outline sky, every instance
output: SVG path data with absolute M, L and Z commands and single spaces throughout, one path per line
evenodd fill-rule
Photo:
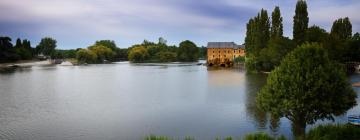
M 0 36 L 9 36 L 13 38 L 13 42 L 19 37 L 22 39 L 29 39 L 34 47 L 38 44 L 43 37 L 51 37 L 57 40 L 57 48 L 63 49 L 84 48 L 93 44 L 97 40 L 114 40 L 119 48 L 125 48 L 132 46 L 130 45 L 141 43 L 144 39 L 157 42 L 159 37 L 165 38 L 170 45 L 177 45 L 182 41 L 187 40 L 191 40 L 199 46 L 206 46 L 207 42 L 221 41 L 224 42 L 234 42 L 238 44 L 244 43 L 246 28 L 246 24 L 250 18 L 255 17 L 262 7 L 267 10 L 270 16 L 275 6 L 279 6 L 283 17 L 284 31 L 285 36 L 292 38 L 292 30 L 293 18 L 295 11 L 296 0 L 0 0 Z M 349 17 L 353 26 L 353 33 L 360 32 L 360 17 L 359 13 L 360 5 L 360 0 L 307 0 L 309 17 L 309 26 L 316 24 L 330 32 L 333 21 L 342 17 Z

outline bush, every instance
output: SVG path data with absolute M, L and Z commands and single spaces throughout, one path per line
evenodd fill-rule
M 360 127 L 349 125 L 322 125 L 310 130 L 307 135 L 306 138 L 308 140 L 360 140 Z
M 97 55 L 93 52 L 87 49 L 81 49 L 77 51 L 76 56 L 77 60 L 81 63 L 96 63 L 97 57 Z
M 112 61 L 114 58 L 115 53 L 109 48 L 102 45 L 93 45 L 95 46 L 90 46 L 88 49 L 93 52 L 97 55 L 97 62 L 103 62 L 105 60 Z
M 128 58 L 129 60 L 133 62 L 144 62 L 149 56 L 148 52 L 146 48 L 142 46 L 138 46 L 133 48 L 129 51 Z
M 176 61 L 177 54 L 173 52 L 165 51 L 167 52 L 160 52 L 156 54 L 157 57 L 160 62 L 171 62 Z
M 244 140 L 276 140 L 276 139 L 272 137 L 265 133 L 257 133 L 253 134 L 249 134 L 244 137 Z M 279 140 L 285 140 L 285 136 L 284 138 L 283 136 L 278 139 Z

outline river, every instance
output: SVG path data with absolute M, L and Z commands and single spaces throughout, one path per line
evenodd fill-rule
M 198 139 L 213 139 L 226 136 L 241 137 L 248 133 L 259 132 L 265 132 L 275 136 L 282 135 L 291 138 L 292 134 L 290 121 L 282 117 L 279 121 L 272 119 L 265 113 L 256 108 L 255 97 L 257 92 L 265 82 L 266 74 L 246 74 L 245 70 L 239 69 L 223 69 L 211 70 L 204 66 L 199 66 L 193 63 L 147 64 L 131 64 L 126 61 L 113 64 L 78 66 L 61 66 L 57 65 L 43 66 L 34 66 L 4 73 L 0 73 L 0 139 L 21 140 L 33 139 L 40 140 L 88 140 L 92 139 L 129 140 L 143 139 L 149 135 L 163 135 L 175 138 L 182 138 L 189 136 Z M 358 105 L 342 116 L 337 117 L 335 123 L 346 123 L 346 114 L 360 114 L 360 106 Z M 351 82 L 360 81 L 360 74 L 350 76 Z M 360 96 L 360 88 L 353 88 Z M 316 123 L 332 123 L 329 121 L 322 121 Z M 356 102 L 360 103 L 359 97 Z

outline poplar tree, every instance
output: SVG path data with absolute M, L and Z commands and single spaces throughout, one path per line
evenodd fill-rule
M 295 15 L 293 21 L 294 19 L 293 34 L 293 39 L 298 46 L 305 42 L 306 36 L 306 31 L 308 27 L 309 17 L 308 19 L 307 5 L 305 1 L 303 0 L 299 0 L 296 5 Z
M 277 5 L 272 13 L 272 24 L 270 34 L 271 38 L 277 38 L 282 37 L 283 33 L 283 23 L 282 25 L 283 17 L 282 19 L 280 9 Z
M 342 40 L 346 40 L 351 39 L 352 35 L 352 25 L 348 17 L 344 17 L 346 18 L 341 18 L 337 20 L 335 20 L 331 29 L 331 31 L 330 35 L 335 36 L 336 36 L 340 39 Z

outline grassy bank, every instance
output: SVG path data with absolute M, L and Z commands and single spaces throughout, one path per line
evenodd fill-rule
M 306 135 L 306 140 L 360 140 L 360 127 L 347 124 L 341 125 L 334 125 L 328 124 L 330 125 L 321 125 L 310 130 Z M 268 135 L 269 134 L 263 133 L 256 133 L 252 134 L 248 134 L 242 138 L 234 137 L 216 138 L 213 139 L 217 140 L 286 140 L 288 139 L 283 136 L 281 136 L 276 138 Z M 146 137 L 145 140 L 182 140 L 181 138 L 175 138 L 164 136 L 158 136 L 153 135 Z M 195 140 L 194 138 L 190 137 L 185 137 L 183 140 Z

